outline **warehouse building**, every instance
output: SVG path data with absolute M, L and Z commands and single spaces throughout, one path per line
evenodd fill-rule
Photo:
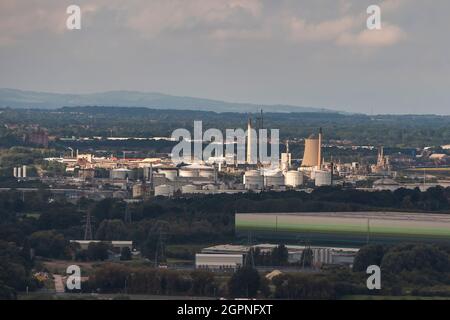
M 286 249 L 288 250 L 288 262 L 293 264 L 301 261 L 304 250 L 308 249 L 312 251 L 313 261 L 313 265 L 317 267 L 328 264 L 341 265 L 352 265 L 355 257 L 359 249 L 355 248 L 322 247 L 314 246 L 291 245 L 286 245 Z M 214 256 L 215 255 L 241 255 L 245 258 L 251 248 L 256 249 L 263 253 L 271 252 L 278 245 L 274 244 L 258 244 L 250 246 L 242 245 L 225 244 L 223 245 L 218 245 L 202 249 L 202 254 Z
M 234 271 L 238 269 L 243 266 L 244 258 L 244 254 L 226 254 L 214 253 L 210 254 L 200 253 L 201 254 L 196 254 L 195 259 L 195 265 L 196 269 L 204 269 L 212 271 Z

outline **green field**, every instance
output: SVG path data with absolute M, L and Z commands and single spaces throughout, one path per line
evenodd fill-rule
M 370 213 L 366 217 L 361 213 L 315 213 L 305 213 L 303 214 L 236 214 L 235 225 L 236 233 L 244 235 L 250 232 L 267 236 L 282 237 L 300 235 L 307 235 L 313 239 L 326 238 L 336 238 L 343 242 L 350 241 L 365 241 L 369 238 L 391 241 L 397 239 L 420 240 L 437 240 L 450 241 L 450 216 L 444 215 L 430 215 L 393 213 L 392 216 L 385 213 L 381 215 Z

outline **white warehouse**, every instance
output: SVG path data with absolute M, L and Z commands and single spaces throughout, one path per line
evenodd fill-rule
M 238 269 L 243 266 L 244 258 L 244 254 L 196 254 L 195 259 L 195 265 L 196 269 L 205 269 L 213 271 L 234 271 Z

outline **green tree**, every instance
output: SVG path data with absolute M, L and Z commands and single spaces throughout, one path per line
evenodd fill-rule
M 443 273 L 450 271 L 450 267 L 449 256 L 446 251 L 439 248 L 433 245 L 425 245 L 422 244 L 418 245 L 399 245 L 390 249 L 384 256 L 381 263 L 382 270 L 394 274 L 398 274 L 405 271 L 419 271 Z
M 192 278 L 192 289 L 191 287 L 192 294 L 200 296 L 208 296 L 213 295 L 216 288 L 214 281 L 214 275 L 210 272 L 201 270 L 199 271 L 194 271 L 190 274 Z
M 288 251 L 285 245 L 284 244 L 280 244 L 272 250 L 271 257 L 272 255 L 272 264 L 275 266 L 283 266 L 288 264 Z
M 132 260 L 132 256 L 131 251 L 129 247 L 125 247 L 121 249 L 121 253 L 120 260 L 125 261 L 127 261 Z
M 260 276 L 257 270 L 253 268 L 247 266 L 237 270 L 230 279 L 228 283 L 228 288 L 229 294 L 233 297 L 247 297 L 245 298 L 255 297 L 257 293 L 261 283 Z
M 103 261 L 108 259 L 109 255 L 110 244 L 104 242 L 100 242 L 96 243 L 95 242 L 91 242 L 88 247 L 87 252 L 87 258 L 91 261 Z
M 355 258 L 353 266 L 353 271 L 358 272 L 365 272 L 368 266 L 373 265 L 380 266 L 384 255 L 386 251 L 385 247 L 381 245 L 377 245 L 373 244 L 374 245 L 367 245 L 361 248 L 358 252 Z
M 0 300 L 16 300 L 17 298 L 16 291 L 12 288 L 0 282 Z
M 127 233 L 127 229 L 125 225 L 121 220 L 116 219 L 114 220 L 103 220 L 100 225 L 97 231 L 96 235 L 96 239 L 104 241 L 122 240 L 126 240 L 128 236 Z
M 63 235 L 52 230 L 45 231 L 38 231 L 30 235 L 30 243 L 31 247 L 35 249 L 36 254 L 44 257 L 55 258 L 65 258 L 67 254 L 66 249 L 68 242 L 65 240 Z

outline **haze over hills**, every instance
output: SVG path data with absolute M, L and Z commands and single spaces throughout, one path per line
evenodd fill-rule
M 338 112 L 340 111 L 319 108 L 284 105 L 260 105 L 248 103 L 233 103 L 216 100 L 188 97 L 175 96 L 158 93 L 151 93 L 131 91 L 115 91 L 87 94 L 66 94 L 26 91 L 11 89 L 0 89 L 0 107 L 23 108 L 55 109 L 63 107 L 88 106 L 133 107 L 144 107 L 154 109 L 212 111 L 217 112 L 239 112 L 244 113 L 251 112 L 255 112 L 262 108 L 267 112 Z

